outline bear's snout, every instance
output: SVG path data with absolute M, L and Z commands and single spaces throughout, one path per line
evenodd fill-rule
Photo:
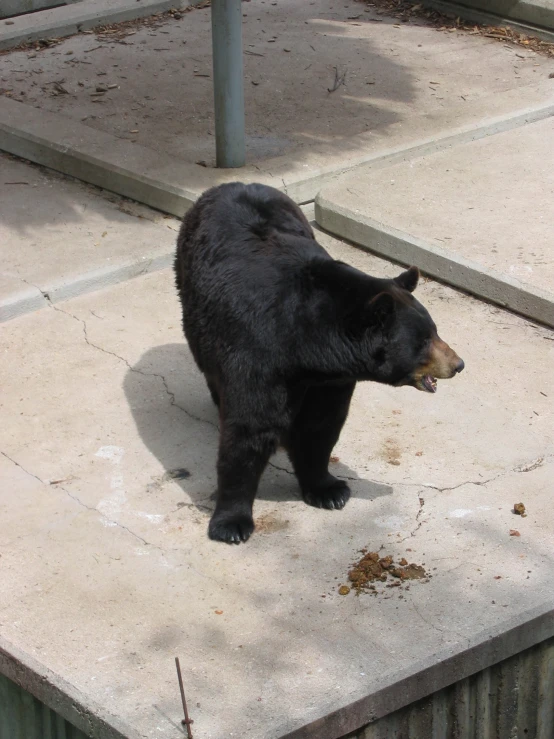
M 423 369 L 423 374 L 429 374 L 438 379 L 448 379 L 453 377 L 464 368 L 465 365 L 463 361 L 454 351 L 449 345 L 437 336 L 432 342 L 430 348 L 428 361 Z
M 436 392 L 437 382 L 438 379 L 449 379 L 453 377 L 464 369 L 465 365 L 464 361 L 454 352 L 449 345 L 437 336 L 435 336 L 431 343 L 426 360 L 413 374 L 413 384 L 417 389 L 432 393 Z

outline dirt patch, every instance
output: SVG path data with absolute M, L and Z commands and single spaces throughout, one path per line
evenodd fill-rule
M 273 533 L 288 528 L 289 524 L 289 520 L 285 520 L 278 518 L 274 513 L 268 513 L 260 515 L 255 521 L 255 529 L 257 533 Z
M 380 592 L 378 587 L 382 582 L 386 588 L 401 587 L 412 580 L 422 580 L 427 583 L 430 577 L 422 565 L 410 563 L 404 558 L 399 559 L 396 563 L 391 555 L 380 557 L 378 552 L 369 552 L 365 549 L 360 551 L 363 556 L 358 562 L 354 563 L 348 573 L 348 578 L 350 585 L 341 585 L 338 590 L 339 594 L 346 595 L 352 591 L 359 595 L 363 592 L 376 595 Z
M 395 440 L 391 438 L 387 438 L 384 442 L 382 448 L 381 455 L 389 465 L 398 466 L 401 464 L 401 452 L 400 448 Z

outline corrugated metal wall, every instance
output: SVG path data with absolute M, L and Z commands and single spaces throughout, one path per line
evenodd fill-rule
M 0 739 L 87 739 L 86 735 L 31 695 L 4 676 L 0 674 Z
M 350 739 L 554 739 L 554 638 L 546 641 L 383 718 L 350 735 Z

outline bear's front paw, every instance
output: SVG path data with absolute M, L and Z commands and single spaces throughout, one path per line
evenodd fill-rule
M 350 498 L 350 488 L 344 481 L 336 478 L 329 474 L 328 478 L 322 483 L 316 486 L 311 486 L 303 491 L 303 497 L 305 502 L 309 505 L 320 508 L 329 509 L 342 509 Z
M 239 544 L 247 541 L 254 530 L 254 522 L 252 516 L 248 514 L 225 511 L 220 512 L 216 511 L 213 515 L 209 523 L 208 534 L 210 539 L 231 544 Z

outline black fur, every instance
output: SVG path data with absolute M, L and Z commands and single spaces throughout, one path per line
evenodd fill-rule
M 231 183 L 206 191 L 186 216 L 179 235 L 175 265 L 176 281 L 183 307 L 183 327 L 194 357 L 205 376 L 213 399 L 220 409 L 220 443 L 218 461 L 218 499 L 209 527 L 210 538 L 232 543 L 246 541 L 254 529 L 252 509 L 259 481 L 266 464 L 281 442 L 287 449 L 306 503 L 320 508 L 341 509 L 351 495 L 347 484 L 328 473 L 329 457 L 345 422 L 356 381 L 370 380 L 393 385 L 412 384 L 412 373 L 425 359 L 426 346 L 436 329 L 427 311 L 409 294 L 417 285 L 418 272 L 413 268 L 393 280 L 376 279 L 330 257 L 314 238 L 313 231 L 300 209 L 285 194 L 264 185 Z

